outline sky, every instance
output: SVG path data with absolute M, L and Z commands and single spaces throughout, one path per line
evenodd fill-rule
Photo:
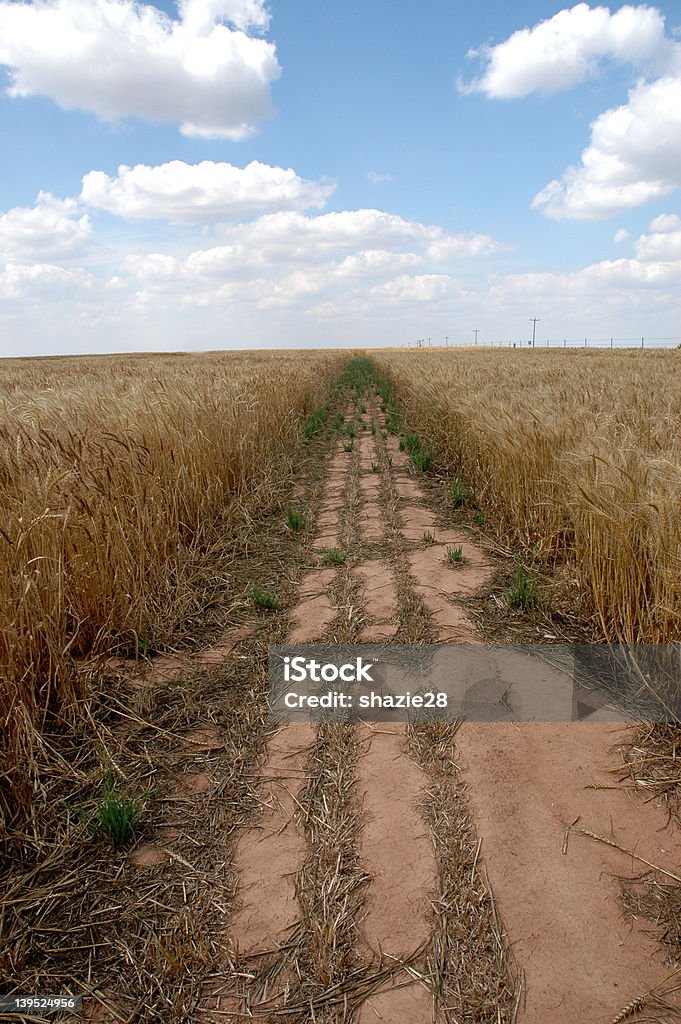
M 677 3 L 567 6 L 536 0 L 422 1 L 416 10 L 393 0 L 167 0 L 0 0 L 0 356 L 158 350 L 395 345 L 528 341 L 536 317 L 537 343 L 645 337 L 648 345 L 681 343 L 681 10 Z

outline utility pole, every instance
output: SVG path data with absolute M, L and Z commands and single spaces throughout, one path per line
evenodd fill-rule
M 447 348 L 448 346 L 448 336 L 445 336 L 445 344 Z
M 532 345 L 533 349 L 535 347 L 536 325 L 537 322 L 540 322 L 540 318 L 533 317 L 535 318 L 530 318 L 530 322 L 534 323 L 533 324 Z
M 478 339 L 479 329 L 474 329 L 475 341 L 474 343 L 477 347 Z

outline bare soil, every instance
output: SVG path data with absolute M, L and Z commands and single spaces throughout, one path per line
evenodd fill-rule
M 609 1023 L 629 1003 L 660 984 L 669 975 L 656 934 L 622 912 L 620 875 L 639 868 L 615 849 L 579 833 L 581 826 L 637 851 L 654 863 L 673 868 L 681 853 L 678 835 L 668 829 L 660 803 L 645 803 L 612 783 L 611 767 L 621 762 L 616 746 L 623 741 L 622 728 L 604 724 L 513 725 L 486 723 L 462 725 L 456 736 L 457 785 L 469 836 L 478 836 L 472 883 L 484 886 L 507 945 L 508 973 L 506 989 L 512 995 L 492 1019 L 536 1024 Z M 361 435 L 353 453 L 337 452 L 331 456 L 313 551 L 340 545 L 352 553 L 342 569 L 311 569 L 303 579 L 291 617 L 290 640 L 386 640 L 403 635 L 415 610 L 426 620 L 429 639 L 447 643 L 478 642 L 485 638 L 466 605 L 490 586 L 500 565 L 467 528 L 455 526 L 429 503 L 395 438 L 382 441 L 383 418 L 372 401 L 369 410 L 380 432 Z M 407 1022 L 493 1020 L 478 1016 L 472 995 L 459 1018 L 439 998 L 432 945 L 441 876 L 434 850 L 438 843 L 421 812 L 431 781 L 412 757 L 405 728 L 389 724 L 356 727 L 360 748 L 352 801 L 362 820 L 355 850 L 366 879 L 357 926 L 356 970 L 379 969 L 388 961 L 399 968 L 341 1014 L 336 1004 L 318 1019 Z M 293 880 L 306 856 L 299 832 L 294 840 L 297 802 L 289 797 L 273 810 L 266 796 L 263 820 L 242 838 L 237 859 L 242 891 L 254 893 L 229 924 L 232 941 L 239 946 L 252 931 L 251 949 L 278 944 L 282 956 L 296 919 Z M 291 726 L 285 726 L 270 747 L 270 761 L 263 773 L 264 794 L 279 769 L 278 751 L 295 747 Z M 462 546 L 462 563 L 453 563 L 448 549 Z M 258 842 L 257 828 L 280 841 Z M 268 1009 L 287 1006 L 286 991 Z

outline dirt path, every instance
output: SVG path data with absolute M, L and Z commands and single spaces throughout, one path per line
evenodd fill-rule
M 441 1021 L 609 1024 L 625 1005 L 663 980 L 668 974 L 655 939 L 621 913 L 616 874 L 639 872 L 620 852 L 573 833 L 565 843 L 565 828 L 576 821 L 671 869 L 679 862 L 681 843 L 666 830 L 661 808 L 594 785 L 611 783 L 612 747 L 621 737 L 610 724 L 512 725 L 489 723 L 442 729 L 436 734 L 396 725 L 283 726 L 269 741 L 260 785 L 261 815 L 243 833 L 236 852 L 238 910 L 230 918 L 225 939 L 233 967 L 232 979 L 205 1005 L 202 1020 L 239 1022 L 252 1013 L 260 1020 L 419 1024 Z M 346 408 L 346 423 L 355 422 L 355 437 L 345 432 L 329 455 L 323 495 L 310 545 L 310 567 L 301 581 L 287 636 L 288 642 L 475 642 L 481 639 L 464 602 L 491 581 L 496 565 L 466 529 L 452 527 L 428 505 L 407 455 L 385 431 L 386 418 L 373 394 Z

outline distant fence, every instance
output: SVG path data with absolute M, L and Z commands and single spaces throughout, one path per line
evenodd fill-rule
M 435 341 L 431 339 L 421 339 L 408 344 L 408 347 L 428 348 L 433 347 L 477 347 L 550 348 L 589 348 L 648 349 L 681 347 L 681 337 L 656 337 L 640 336 L 633 338 L 594 338 L 586 336 L 580 338 L 544 339 L 537 338 L 534 342 L 509 339 L 504 341 L 479 338 L 476 342 L 456 340 L 451 338 L 441 341 Z

